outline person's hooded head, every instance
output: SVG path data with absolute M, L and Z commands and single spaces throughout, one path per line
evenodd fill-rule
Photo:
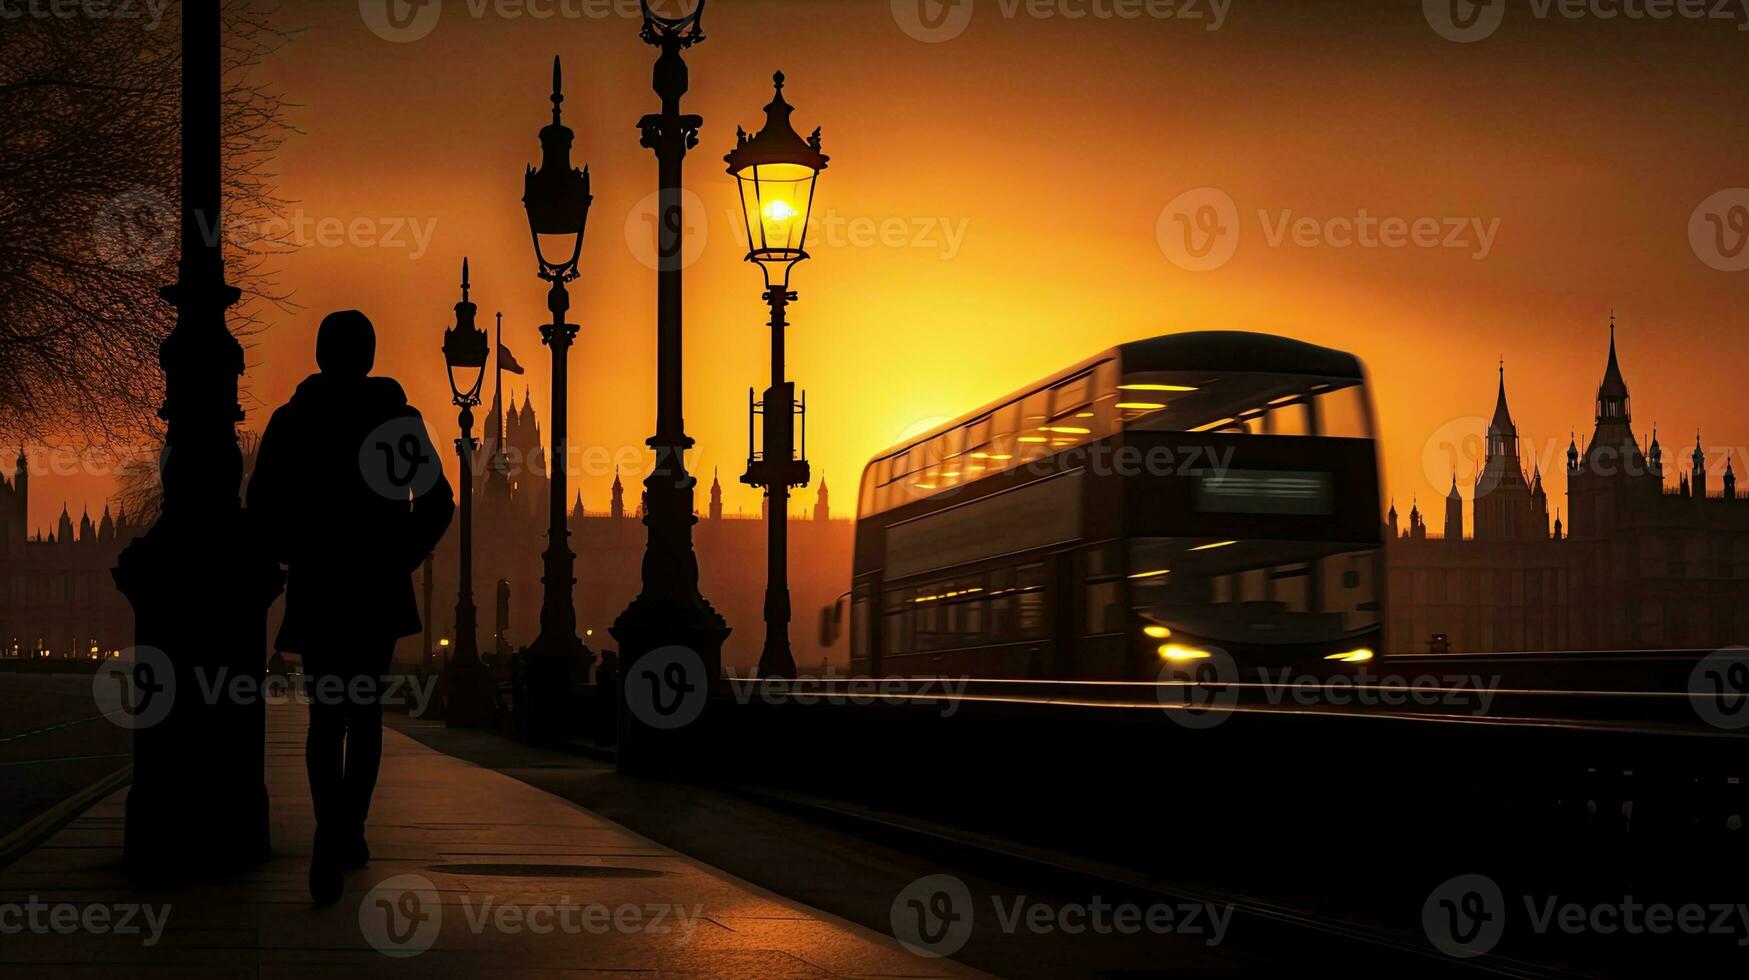
M 367 376 L 373 367 L 376 344 L 374 329 L 369 319 L 358 310 L 346 310 L 331 314 L 324 319 L 319 328 L 316 346 L 316 360 L 321 373 L 340 380 L 357 379 Z

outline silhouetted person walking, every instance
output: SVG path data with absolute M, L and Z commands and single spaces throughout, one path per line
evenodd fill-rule
M 263 436 L 247 494 L 248 509 L 276 558 L 288 566 L 285 615 L 275 648 L 302 655 L 311 707 L 305 757 L 318 826 L 309 877 L 312 896 L 322 904 L 339 899 L 342 869 L 362 867 L 369 859 L 363 828 L 380 767 L 383 676 L 388 672 L 396 640 L 421 630 L 411 577 L 447 530 L 455 510 L 453 494 L 421 418 L 394 379 L 368 376 L 374 362 L 375 334 L 369 319 L 355 310 L 330 314 L 320 325 L 315 351 L 319 372 L 304 379 L 288 403 L 274 413 Z

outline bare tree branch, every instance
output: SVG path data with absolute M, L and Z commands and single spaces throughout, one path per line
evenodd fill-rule
M 158 346 L 174 324 L 174 311 L 157 291 L 176 278 L 181 107 L 179 6 L 153 28 L 141 20 L 84 16 L 13 18 L 0 37 L 0 167 L 0 439 L 132 452 L 161 438 Z M 223 232 L 228 278 L 244 290 L 244 301 L 232 310 L 231 327 L 244 340 L 264 328 L 263 313 L 291 306 L 264 269 L 263 260 L 290 247 L 269 232 L 288 203 L 278 196 L 270 160 L 293 128 L 283 118 L 288 105 L 278 91 L 251 78 L 251 70 L 291 37 L 271 23 L 277 11 L 254 0 L 225 0 L 225 81 L 223 127 L 225 210 Z

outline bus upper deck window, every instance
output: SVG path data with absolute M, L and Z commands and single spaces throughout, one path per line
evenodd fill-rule
M 1311 424 L 1310 409 L 1307 403 L 1303 399 L 1277 404 L 1272 404 L 1263 418 L 1263 434 L 1286 436 L 1305 436 L 1313 434 Z
M 1085 410 L 1091 403 L 1091 374 L 1084 374 L 1076 378 L 1058 384 L 1052 390 L 1051 414 L 1053 418 L 1062 418 L 1074 412 Z
M 1372 439 L 1372 426 L 1364 388 L 1358 384 L 1350 384 L 1344 387 L 1330 389 L 1317 394 L 1315 405 L 1320 435 L 1328 437 Z
M 964 447 L 967 452 L 975 451 L 985 446 L 991 439 L 992 420 L 990 416 L 984 416 L 966 425 Z

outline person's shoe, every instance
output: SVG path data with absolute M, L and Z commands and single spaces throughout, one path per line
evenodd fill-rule
M 338 901 L 343 893 L 344 885 L 341 865 L 335 859 L 330 849 L 318 841 L 311 862 L 308 875 L 308 885 L 313 901 L 318 905 L 329 905 Z
M 361 869 L 367 866 L 370 860 L 370 851 L 362 830 L 342 847 L 340 858 L 341 865 L 344 869 L 353 870 Z

